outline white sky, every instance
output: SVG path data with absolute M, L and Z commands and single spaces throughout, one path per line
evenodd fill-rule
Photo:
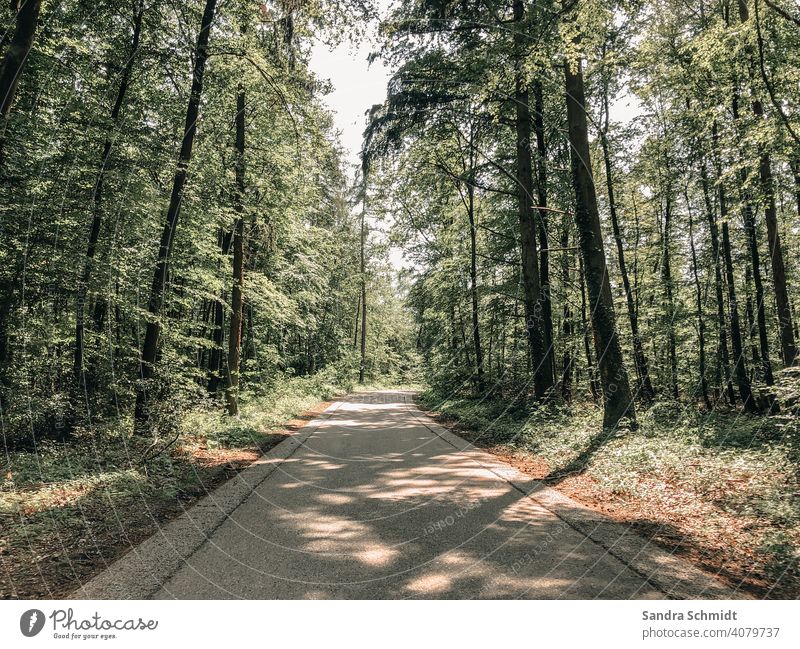
M 334 90 L 325 97 L 325 102 L 334 113 L 334 124 L 341 134 L 341 142 L 345 149 L 346 160 L 349 164 L 360 165 L 359 153 L 362 145 L 362 137 L 366 124 L 366 113 L 373 105 L 382 103 L 385 99 L 386 89 L 391 73 L 379 59 L 370 65 L 367 60 L 368 55 L 378 48 L 373 24 L 367 37 L 354 44 L 345 43 L 331 50 L 319 41 L 312 48 L 310 67 L 319 77 L 330 80 Z M 377 0 L 383 15 L 392 0 Z

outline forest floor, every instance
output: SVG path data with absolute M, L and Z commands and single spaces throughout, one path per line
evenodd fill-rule
M 600 435 L 602 414 L 599 408 L 591 402 L 569 410 L 543 409 L 532 414 L 523 407 L 509 408 L 509 403 L 461 398 L 440 398 L 430 392 L 419 394 L 419 405 L 460 436 L 503 459 L 531 477 L 544 480 L 564 494 L 618 521 L 625 523 L 660 546 L 720 577 L 725 583 L 760 598 L 800 598 L 800 477 L 795 433 L 785 430 L 776 418 L 753 418 L 731 413 L 704 413 L 680 405 L 661 403 L 640 414 L 639 428 L 609 436 Z
M 0 464 L 0 598 L 60 598 L 158 530 L 165 522 L 181 514 L 186 508 L 308 422 L 331 403 L 327 400 L 346 389 L 315 379 L 294 378 L 266 395 L 244 400 L 238 420 L 220 415 L 221 408 L 192 410 L 183 417 L 180 437 L 165 451 L 143 463 L 142 458 L 152 454 L 150 439 L 129 438 L 130 421 L 77 432 L 67 445 L 40 440 L 35 452 L 7 450 Z

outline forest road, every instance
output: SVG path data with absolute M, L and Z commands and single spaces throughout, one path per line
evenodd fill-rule
M 439 426 L 414 405 L 412 392 L 382 391 L 352 395 L 332 404 L 322 415 L 120 559 L 72 595 L 77 598 L 284 599 L 309 598 L 365 599 L 408 598 L 544 598 L 551 599 L 620 598 L 735 598 L 741 595 L 694 566 L 653 545 L 624 525 L 610 520 L 530 478 Z

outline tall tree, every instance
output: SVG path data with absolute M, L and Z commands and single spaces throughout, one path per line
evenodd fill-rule
M 235 197 L 235 210 L 237 214 L 233 231 L 233 278 L 228 357 L 228 385 L 226 391 L 226 398 L 228 414 L 234 416 L 238 414 L 238 394 L 240 382 L 240 365 L 243 315 L 244 269 L 244 206 L 245 184 L 245 92 L 244 83 L 239 82 L 236 95 L 236 113 L 235 122 L 236 126 Z
M 583 262 L 599 366 L 604 403 L 604 428 L 615 427 L 624 417 L 635 421 L 635 409 L 617 332 L 615 313 L 609 280 L 590 156 L 584 85 L 580 59 L 574 60 L 567 58 L 563 64 L 565 83 L 568 135 L 571 148 L 571 167 L 575 197 L 575 220 Z M 574 14 L 574 6 L 565 0 L 563 7 L 564 15 Z
M 360 288 L 361 320 L 359 373 L 358 380 L 360 384 L 364 384 L 365 380 L 366 362 L 367 310 L 366 267 L 366 245 L 368 233 L 368 224 L 366 219 L 367 211 L 367 170 L 365 165 L 363 172 L 363 190 L 362 207 L 359 234 L 359 254 Z
M 522 28 L 525 13 L 523 0 L 514 0 L 513 17 L 517 26 L 514 33 L 515 59 L 516 68 L 514 101 L 516 132 L 516 176 L 518 199 L 518 208 L 526 329 L 528 336 L 531 362 L 534 378 L 534 392 L 538 399 L 547 399 L 552 389 L 552 370 L 549 364 L 551 357 L 546 346 L 546 331 L 543 314 L 539 264 L 537 256 L 537 229 L 533 203 L 534 194 L 532 160 L 532 124 L 529 103 L 529 93 L 524 73 L 524 59 L 526 35 Z
M 173 180 L 171 195 L 160 243 L 148 306 L 149 315 L 141 355 L 139 372 L 140 382 L 137 390 L 135 414 L 135 430 L 140 433 L 147 432 L 150 424 L 150 413 L 148 407 L 148 389 L 153 378 L 158 349 L 164 298 L 168 274 L 168 267 L 187 179 L 197 127 L 200 103 L 202 97 L 204 72 L 208 55 L 210 32 L 218 0 L 206 0 L 200 27 L 193 54 L 192 80 L 179 156 Z
M 644 402 L 651 402 L 656 395 L 650 378 L 649 367 L 639 331 L 638 315 L 635 308 L 633 291 L 628 273 L 625 257 L 624 244 L 617 211 L 617 202 L 615 196 L 611 156 L 608 138 L 610 123 L 609 90 L 608 75 L 603 74 L 603 92 L 602 96 L 603 118 L 602 126 L 600 130 L 600 139 L 605 169 L 606 184 L 609 206 L 609 214 L 617 250 L 617 255 L 625 296 L 631 330 L 635 365 L 639 379 L 639 395 Z
M 769 252 L 772 268 L 782 354 L 784 365 L 790 366 L 795 363 L 797 354 L 792 319 L 791 307 L 788 295 L 786 273 L 778 224 L 771 156 L 763 142 L 759 142 L 759 178 L 768 238 Z M 752 47 L 748 45 L 747 52 L 749 57 L 751 89 L 751 107 L 753 114 L 759 122 L 764 120 L 764 108 L 753 87 L 755 60 L 755 54 Z M 737 0 L 740 20 L 744 24 L 750 20 L 747 0 Z M 768 357 L 765 359 L 768 384 L 772 383 Z M 754 267 L 754 278 L 760 272 Z M 763 310 L 759 309 L 759 319 Z M 761 43 L 759 30 L 759 45 Z

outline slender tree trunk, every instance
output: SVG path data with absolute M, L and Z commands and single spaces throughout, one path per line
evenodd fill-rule
M 800 217 L 800 156 L 791 160 L 790 164 L 794 181 L 795 197 L 798 217 Z
M 593 177 L 591 168 L 583 77 L 579 62 L 565 61 L 564 66 L 569 141 L 571 146 L 571 167 L 576 200 L 575 219 L 584 266 L 584 271 L 590 305 L 604 401 L 604 428 L 615 427 L 623 417 L 635 421 L 635 409 L 618 337 L 613 300 L 609 281 Z M 572 6 L 565 0 L 565 10 Z
M 531 118 L 529 106 L 529 93 L 524 83 L 522 65 L 524 43 L 528 37 L 519 28 L 514 34 L 518 70 L 515 76 L 516 168 L 521 245 L 522 277 L 524 296 L 526 329 L 529 345 L 529 357 L 534 378 L 534 394 L 537 399 L 543 400 L 548 398 L 552 389 L 552 371 L 548 372 L 545 342 L 545 330 L 542 314 L 540 279 L 537 256 L 536 229 L 533 206 L 533 188 L 531 142 Z M 524 5 L 522 0 L 514 0 L 514 21 L 521 24 L 524 14 Z
M 367 192 L 366 174 L 364 180 L 364 196 L 362 208 L 360 231 L 360 268 L 361 290 L 361 327 L 360 350 L 359 379 L 359 383 L 363 384 L 365 379 L 366 357 L 366 338 L 367 316 L 366 272 L 366 263 L 365 250 L 367 235 L 366 210 Z
M 745 410 L 754 413 L 759 412 L 753 396 L 749 377 L 748 377 L 741 335 L 735 289 L 733 266 L 731 254 L 730 238 L 727 220 L 723 217 L 722 227 L 723 241 L 723 250 L 725 261 L 728 289 L 728 299 L 730 311 L 731 333 L 734 362 L 734 373 Z
M 759 177 L 768 237 L 769 253 L 772 266 L 782 356 L 785 366 L 794 365 L 797 353 L 792 322 L 792 314 L 788 293 L 784 261 L 778 225 L 771 157 L 764 144 L 759 141 Z M 755 93 L 751 74 L 751 110 L 758 121 L 764 120 L 764 111 L 762 103 Z M 772 373 L 768 354 L 762 341 L 762 354 L 765 364 L 765 378 L 768 385 L 772 385 Z M 738 0 L 739 16 L 743 24 L 749 20 L 749 10 L 746 0 Z M 760 272 L 754 261 L 754 283 L 757 293 L 760 280 Z M 748 46 L 751 68 L 755 66 L 755 55 L 752 51 L 752 47 Z M 763 304 L 759 304 L 759 325 L 760 329 Z
M 470 266 L 469 270 L 470 276 L 471 311 L 473 343 L 475 348 L 475 354 L 477 385 L 479 393 L 483 393 L 486 387 L 485 382 L 483 352 L 481 342 L 479 319 L 479 299 L 477 281 L 477 232 L 474 207 L 474 186 L 470 181 L 467 186 L 468 213 L 470 228 Z
M 716 167 L 720 221 L 722 225 L 722 249 L 728 289 L 728 300 L 730 312 L 730 325 L 734 367 L 733 372 L 745 412 L 757 413 L 759 409 L 752 393 L 751 384 L 747 373 L 746 360 L 743 349 L 736 293 L 728 220 L 727 200 L 722 173 L 717 134 L 717 127 L 715 123 L 712 128 L 712 133 L 716 155 Z
M 237 215 L 233 233 L 233 265 L 232 308 L 230 323 L 228 357 L 228 385 L 226 391 L 227 412 L 231 416 L 238 415 L 238 396 L 240 381 L 240 366 L 243 315 L 244 267 L 244 203 L 245 179 L 245 89 L 241 82 L 237 86 L 236 141 L 236 156 L 235 173 L 236 191 L 235 208 Z
M 549 263 L 548 203 L 547 182 L 547 152 L 544 131 L 544 101 L 541 80 L 537 79 L 533 82 L 534 102 L 534 128 L 537 146 L 536 168 L 537 172 L 537 190 L 539 207 L 537 211 L 538 219 L 539 264 L 540 278 L 542 320 L 544 326 L 543 333 L 543 344 L 545 356 L 543 372 L 547 375 L 547 379 L 551 386 L 554 384 L 555 360 L 555 351 L 553 341 L 552 306 Z
M 762 192 L 765 197 L 765 219 L 767 227 L 768 241 L 775 295 L 782 355 L 784 366 L 793 366 L 797 360 L 797 352 L 792 319 L 792 311 L 788 294 L 786 273 L 778 224 L 775 196 L 775 185 L 772 175 L 770 155 L 762 151 L 759 167 Z M 760 117 L 763 113 L 760 109 L 760 102 L 754 101 L 754 112 Z
M 693 277 L 695 282 L 697 319 L 698 323 L 699 365 L 700 387 L 703 400 L 706 407 L 711 410 L 712 406 L 708 391 L 708 384 L 706 374 L 706 356 L 705 341 L 706 325 L 703 310 L 703 305 L 702 290 L 699 276 L 696 251 L 694 239 L 693 217 L 687 188 L 685 197 L 687 206 L 689 221 L 689 239 L 691 252 Z
M 675 322 L 676 312 L 675 308 L 673 280 L 671 272 L 671 233 L 672 205 L 671 188 L 668 183 L 666 190 L 664 220 L 662 240 L 662 280 L 665 291 L 666 306 L 665 321 L 666 319 L 668 353 L 670 362 L 670 386 L 672 397 L 677 400 L 679 398 L 678 381 Z
M 634 302 L 634 297 L 627 269 L 624 252 L 624 246 L 618 219 L 613 181 L 611 160 L 607 136 L 609 125 L 609 109 L 607 81 L 604 81 L 603 105 L 604 109 L 604 124 L 600 138 L 604 159 L 610 218 L 617 249 L 618 261 L 622 278 L 631 330 L 635 364 L 640 381 L 639 392 L 644 403 L 650 402 L 654 399 L 655 393 L 649 374 L 649 367 L 639 332 L 638 319 Z
M 354 351 L 359 348 L 358 347 L 359 321 L 360 317 L 361 307 L 361 294 L 359 290 L 357 301 L 357 306 L 354 324 L 353 331 L 353 345 L 352 347 Z
M 748 180 L 746 170 L 742 170 L 740 177 L 743 187 L 744 196 L 743 217 L 750 255 L 750 260 L 753 272 L 752 276 L 755 295 L 755 307 L 760 346 L 761 363 L 763 368 L 764 381 L 768 385 L 772 385 L 774 381 L 769 350 L 769 340 L 767 331 L 763 283 L 761 275 L 760 257 L 755 219 L 752 202 L 752 196 L 745 186 Z
M 18 83 L 28 56 L 33 45 L 38 19 L 41 8 L 41 0 L 12 0 L 11 6 L 16 15 L 14 31 L 0 69 L 0 169 L 4 162 L 4 148 L 7 123 L 16 94 Z
M 751 289 L 752 281 L 752 265 L 748 262 L 745 268 L 745 296 L 746 300 L 745 305 L 748 338 L 750 343 L 752 368 L 757 368 L 760 362 L 759 347 L 756 335 L 757 329 L 755 319 Z M 750 375 L 751 382 L 755 379 L 753 370 Z
M 561 396 L 566 403 L 572 402 L 572 382 L 573 364 L 571 342 L 573 331 L 572 314 L 568 297 L 567 288 L 570 284 L 570 278 L 569 265 L 574 256 L 569 249 L 569 230 L 568 217 L 564 215 L 561 240 L 562 255 L 561 260 L 561 281 L 564 293 L 562 320 L 562 341 L 563 347 L 561 381 Z
M 147 390 L 153 377 L 159 342 L 164 295 L 167 281 L 168 266 L 181 207 L 183 192 L 186 185 L 188 168 L 191 159 L 203 86 L 203 77 L 208 54 L 209 37 L 217 0 L 206 0 L 201 25 L 194 52 L 194 62 L 191 86 L 180 153 L 174 176 L 170 201 L 160 243 L 156 268 L 154 274 L 148 306 L 149 315 L 142 349 L 139 374 L 141 380 L 137 393 L 135 415 L 135 431 L 142 435 L 150 429 L 150 423 Z
M 728 345 L 727 320 L 725 312 L 723 278 L 722 274 L 718 225 L 710 195 L 708 175 L 704 159 L 700 166 L 701 183 L 709 229 L 711 245 L 712 259 L 714 266 L 718 329 L 718 363 L 721 367 L 718 378 L 717 384 L 721 386 L 721 380 L 724 375 L 726 393 L 730 404 L 735 406 L 736 398 L 731 378 L 730 359 Z
M 769 350 L 769 340 L 767 332 L 763 284 L 761 276 L 760 257 L 752 194 L 748 186 L 749 182 L 750 172 L 747 167 L 742 167 L 739 173 L 743 201 L 742 213 L 753 272 L 753 282 L 755 293 L 757 319 L 760 345 L 761 360 L 765 384 L 770 385 L 774 383 Z M 732 103 L 732 112 L 734 121 L 739 119 L 739 96 L 734 95 Z
M 223 374 L 223 347 L 225 339 L 225 304 L 227 300 L 227 291 L 223 289 L 219 297 L 213 302 L 213 315 L 212 346 L 209 355 L 209 362 L 208 369 L 209 373 L 208 390 L 211 395 L 217 395 Z M 224 256 L 230 254 L 233 235 L 232 231 L 224 232 L 221 228 L 218 235 L 218 243 Z
M 590 391 L 594 400 L 598 400 L 601 395 L 601 389 L 597 377 L 597 373 L 593 358 L 592 349 L 592 339 L 594 339 L 594 334 L 592 330 L 592 326 L 587 317 L 586 283 L 583 263 L 583 259 L 579 255 L 579 278 L 581 294 L 581 318 L 582 334 L 587 365 L 587 374 Z
M 102 223 L 102 202 L 105 176 L 113 145 L 113 137 L 119 122 L 119 117 L 130 82 L 136 56 L 139 46 L 144 8 L 143 0 L 138 0 L 134 10 L 131 45 L 127 59 L 123 67 L 115 100 L 110 115 L 110 129 L 103 145 L 99 166 L 92 196 L 92 217 L 84 263 L 83 271 L 78 288 L 77 297 L 76 324 L 74 354 L 74 375 L 76 385 L 85 387 L 84 373 L 85 369 L 84 349 L 85 329 L 85 309 L 96 250 Z

